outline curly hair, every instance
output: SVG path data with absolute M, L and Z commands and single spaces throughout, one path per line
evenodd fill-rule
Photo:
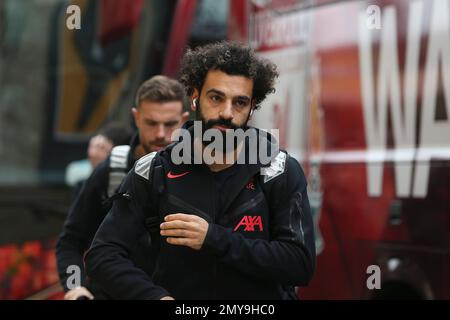
M 232 42 L 224 41 L 199 47 L 193 50 L 189 49 L 184 56 L 181 64 L 179 80 L 185 87 L 188 96 L 192 96 L 194 89 L 201 91 L 207 74 L 209 70 L 219 70 L 231 75 L 237 75 L 246 77 L 253 80 L 253 98 L 256 103 L 256 108 L 260 108 L 260 103 L 265 99 L 268 94 L 275 92 L 275 80 L 279 75 L 276 65 L 268 60 L 257 56 L 252 48 Z

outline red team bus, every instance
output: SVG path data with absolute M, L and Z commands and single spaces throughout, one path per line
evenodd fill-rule
M 242 35 L 262 55 L 275 61 L 281 70 L 277 91 L 255 116 L 255 123 L 264 128 L 280 128 L 281 144 L 297 156 L 308 172 L 309 194 L 316 224 L 317 271 L 309 287 L 299 290 L 300 297 L 311 299 L 358 299 L 389 298 L 450 299 L 450 18 L 450 0 L 420 1 L 254 1 L 249 2 L 241 31 L 230 33 Z M 371 283 L 378 276 L 376 288 Z M 241 17 L 239 10 L 234 16 Z
M 78 46 L 89 51 L 67 30 L 55 34 L 57 66 L 72 67 L 75 61 L 83 71 L 61 73 L 64 78 L 52 82 L 54 114 L 60 115 L 49 128 L 45 145 L 49 153 L 57 153 L 70 146 L 71 156 L 80 155 L 87 135 L 109 118 L 125 119 L 124 111 L 119 112 L 119 101 L 131 101 L 132 93 L 139 81 L 157 72 L 175 77 L 184 48 L 225 38 L 251 44 L 259 54 L 272 60 L 279 66 L 280 76 L 276 91 L 254 115 L 253 123 L 262 128 L 280 130 L 280 144 L 301 162 L 308 176 L 310 201 L 315 224 L 317 255 L 317 271 L 309 286 L 298 290 L 301 299 L 368 299 L 391 298 L 450 299 L 450 0 L 396 0 L 352 1 L 310 0 L 146 1 L 126 2 L 127 10 L 118 10 L 125 2 L 120 0 L 98 1 L 97 11 L 92 11 L 93 1 L 72 1 L 81 6 L 82 13 L 94 12 L 87 19 L 110 12 L 114 17 L 104 21 L 98 34 L 102 47 L 119 62 L 104 66 L 112 70 L 99 94 L 76 86 L 63 86 L 81 81 L 100 81 L 95 76 L 89 79 L 92 61 L 74 48 Z M 40 241 L 46 237 L 34 238 L 41 246 L 39 252 L 51 252 L 56 228 L 48 232 L 48 242 Z M 5 289 L 5 279 L 13 279 L 11 265 L 4 274 L 0 260 L 0 281 Z M 46 285 L 56 280 L 53 261 L 46 278 Z M 1 240 L 0 255 L 7 248 L 21 245 Z M 44 161 L 53 172 L 61 163 Z M 3 289 L 3 298 L 25 298 L 10 295 Z M 45 264 L 34 263 L 33 267 L 38 268 Z

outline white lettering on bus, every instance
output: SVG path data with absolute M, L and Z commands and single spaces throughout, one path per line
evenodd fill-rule
M 432 12 L 422 98 L 422 116 L 420 128 L 418 153 L 415 153 L 416 137 L 417 98 L 419 58 L 423 5 L 423 1 L 415 1 L 410 4 L 403 89 L 404 100 L 402 107 L 400 73 L 399 68 L 396 11 L 394 6 L 386 6 L 383 13 L 378 68 L 378 80 L 376 93 L 374 83 L 375 74 L 372 65 L 372 31 L 366 27 L 366 13 L 362 12 L 359 18 L 359 47 L 361 86 L 367 148 L 367 156 L 368 192 L 370 196 L 380 196 L 382 192 L 384 161 L 386 161 L 387 125 L 388 104 L 390 107 L 395 148 L 394 153 L 396 192 L 399 197 L 409 197 L 413 191 L 413 197 L 426 197 L 431 158 L 450 159 L 450 120 L 434 120 L 436 106 L 437 84 L 439 74 L 439 62 L 441 58 L 441 72 L 443 79 L 447 115 L 450 115 L 450 36 L 448 3 L 444 0 L 435 0 Z M 413 160 L 417 166 L 413 182 Z

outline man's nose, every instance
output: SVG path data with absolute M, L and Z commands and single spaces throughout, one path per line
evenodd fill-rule
M 227 120 L 231 120 L 234 118 L 233 111 L 232 101 L 228 101 L 225 103 L 220 115 L 223 119 Z
M 156 135 L 156 139 L 164 139 L 166 134 L 166 130 L 164 124 L 160 124 L 157 126 Z

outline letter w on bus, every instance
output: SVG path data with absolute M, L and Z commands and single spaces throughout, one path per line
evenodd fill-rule
M 407 30 L 404 71 L 405 75 L 401 76 L 398 58 L 397 20 L 395 6 L 386 6 L 383 11 L 376 87 L 374 83 L 375 76 L 372 49 L 372 31 L 367 28 L 365 12 L 362 12 L 359 18 L 359 47 L 361 90 L 367 148 L 366 158 L 367 164 L 368 195 L 377 197 L 382 194 L 384 161 L 394 161 L 396 193 L 400 197 L 426 197 L 427 193 L 431 158 L 450 159 L 450 13 L 449 2 L 445 0 L 434 0 L 429 25 L 430 29 L 424 69 L 424 79 L 421 94 L 421 113 L 417 112 L 418 98 L 421 35 L 424 1 L 410 2 L 409 19 Z M 435 119 L 439 79 L 443 84 L 445 98 L 447 119 Z M 393 137 L 395 148 L 387 151 L 388 118 L 388 106 L 390 106 Z M 419 115 L 420 125 L 418 134 L 416 134 L 416 120 Z M 415 162 L 414 181 L 413 177 L 413 162 Z

